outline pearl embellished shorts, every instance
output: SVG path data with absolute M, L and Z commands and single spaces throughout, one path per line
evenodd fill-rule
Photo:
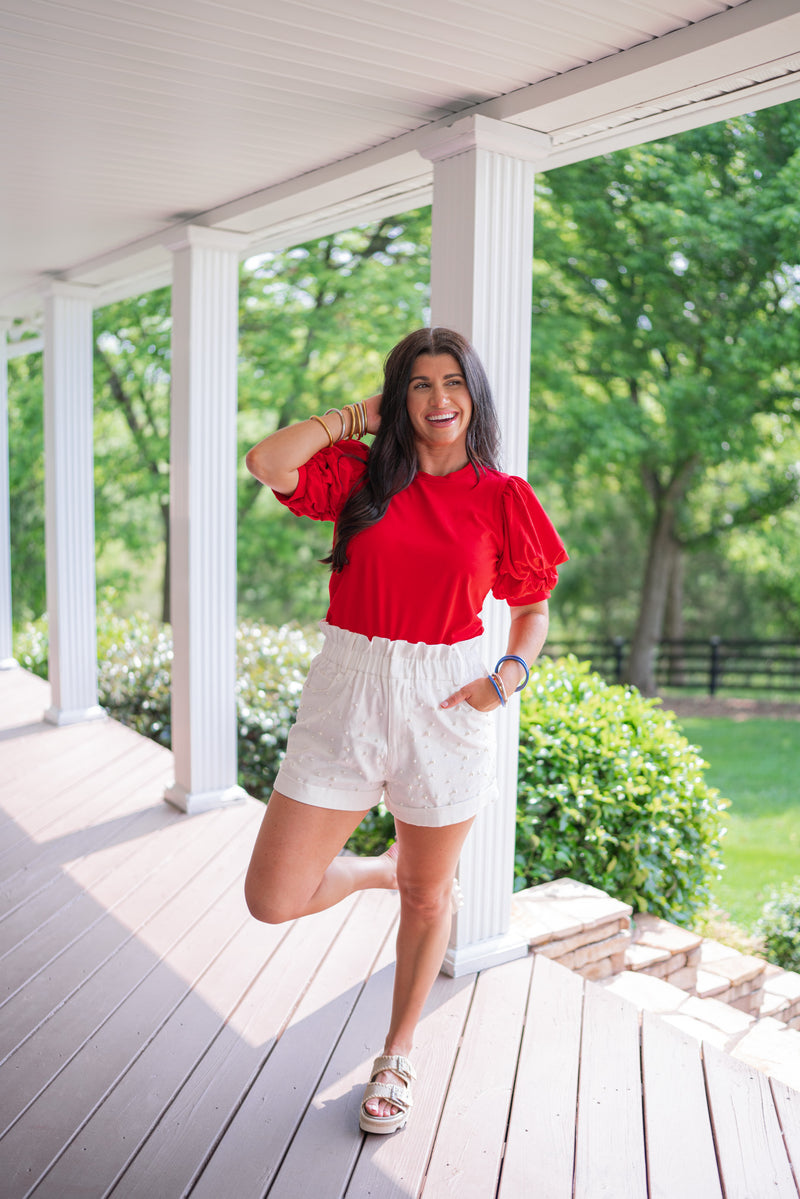
M 495 714 L 479 712 L 464 702 L 445 710 L 439 704 L 466 682 L 487 674 L 478 651 L 479 639 L 446 646 L 365 637 L 322 622 L 325 644 L 311 665 L 295 723 L 289 734 L 286 755 L 275 782 L 276 791 L 308 805 L 358 812 L 376 805 L 382 798 L 395 819 L 414 825 L 442 827 L 469 819 L 497 796 Z

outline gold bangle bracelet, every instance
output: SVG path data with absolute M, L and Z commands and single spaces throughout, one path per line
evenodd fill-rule
M 309 419 L 318 423 L 325 431 L 329 440 L 329 447 L 333 446 L 334 442 L 333 435 L 325 422 L 320 416 L 313 414 Z
M 341 419 L 341 432 L 339 436 L 336 440 L 339 441 L 344 438 L 345 426 L 344 417 L 342 412 L 340 409 L 330 408 L 323 414 L 326 416 L 330 414 L 335 414 Z

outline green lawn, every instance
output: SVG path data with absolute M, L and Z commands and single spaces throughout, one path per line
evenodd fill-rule
M 714 886 L 714 902 L 738 924 L 750 928 L 759 915 L 769 887 L 800 876 L 800 721 L 757 718 L 740 721 L 715 718 L 684 718 L 679 722 L 689 741 L 698 746 L 709 764 L 708 781 L 732 802 L 724 820 L 728 831 L 723 840 L 724 875 Z

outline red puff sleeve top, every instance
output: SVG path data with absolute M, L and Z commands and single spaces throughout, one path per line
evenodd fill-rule
M 328 623 L 366 636 L 435 644 L 451 644 L 478 636 L 484 631 L 480 615 L 488 591 L 512 605 L 522 606 L 548 598 L 557 581 L 556 566 L 568 559 L 563 544 L 527 481 L 491 469 L 479 472 L 469 465 L 446 476 L 436 476 L 418 472 L 411 485 L 393 498 L 383 519 L 349 540 L 348 564 L 341 573 L 331 573 Z M 299 481 L 293 495 L 276 497 L 296 514 L 335 522 L 350 493 L 364 478 L 368 446 L 348 440 L 322 450 L 299 470 Z

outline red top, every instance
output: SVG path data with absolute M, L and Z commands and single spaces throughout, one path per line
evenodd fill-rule
M 349 540 L 348 564 L 341 573 L 331 573 L 328 623 L 372 638 L 377 636 L 414 643 L 451 644 L 481 635 L 484 628 L 479 615 L 488 592 L 516 607 L 546 599 L 557 582 L 556 566 L 568 559 L 563 544 L 527 481 L 492 470 L 481 471 L 477 479 L 473 466 L 467 466 L 443 477 L 418 472 L 412 484 L 393 498 L 383 519 Z M 336 520 L 353 488 L 364 478 L 368 447 L 359 441 L 344 441 L 322 450 L 299 468 L 299 482 L 292 496 L 275 495 L 294 513 L 321 520 Z

